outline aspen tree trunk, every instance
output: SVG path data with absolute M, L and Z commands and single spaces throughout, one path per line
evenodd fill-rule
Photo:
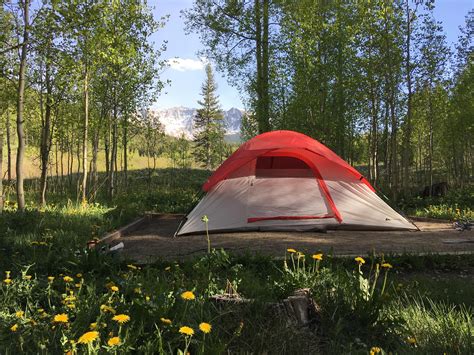
M 4 204 L 3 183 L 3 155 L 4 135 L 3 128 L 0 124 L 0 215 L 3 211 Z
M 262 94 L 263 102 L 262 106 L 263 114 L 263 127 L 265 132 L 270 131 L 270 109 L 269 86 L 269 0 L 263 0 L 263 8 L 262 49 Z
M 99 144 L 99 128 L 98 126 L 94 134 L 93 141 L 92 163 L 91 169 L 92 177 L 92 189 L 93 193 L 92 194 L 93 198 L 95 198 L 97 192 L 98 186 L 98 174 L 97 163 Z
M 24 7 L 23 12 L 24 17 L 23 36 L 23 41 L 21 47 L 21 53 L 18 78 L 17 117 L 17 130 L 18 142 L 16 166 L 16 174 L 17 184 L 16 188 L 18 208 L 20 211 L 24 211 L 25 207 L 24 184 L 23 167 L 23 163 L 25 151 L 25 135 L 23 126 L 24 122 L 24 99 L 25 83 L 27 60 L 27 53 L 29 41 L 29 12 L 30 0 L 26 0 L 22 3 Z
M 46 64 L 45 72 L 46 90 L 46 103 L 44 119 L 42 127 L 41 136 L 41 145 L 40 149 L 41 165 L 40 190 L 40 205 L 45 208 L 46 204 L 47 177 L 47 173 L 49 162 L 50 145 L 51 123 L 51 86 L 50 79 L 49 66 L 50 65 Z
M 409 1 L 406 0 L 406 9 L 405 7 L 407 27 L 406 36 L 406 57 L 405 66 L 407 85 L 407 112 L 405 122 L 404 124 L 405 128 L 403 140 L 403 177 L 402 181 L 404 193 L 406 194 L 409 187 L 410 146 L 412 127 L 412 84 L 411 61 L 411 21 Z
M 122 136 L 123 150 L 123 169 L 125 186 L 127 185 L 128 179 L 128 144 L 127 146 L 128 140 L 128 122 L 127 115 L 124 115 L 123 138 Z
M 433 112 L 432 97 L 433 93 L 430 93 L 429 98 L 429 152 L 429 186 L 430 184 L 429 191 L 429 195 L 432 196 L 433 174 L 433 163 L 432 165 L 433 157 L 433 146 L 434 148 L 433 139 L 433 117 L 434 113 Z M 431 89 L 431 84 L 430 87 Z
M 110 175 L 110 173 L 109 175 L 110 163 L 110 137 L 112 128 L 111 124 L 110 113 L 107 113 L 107 129 L 105 133 L 104 140 L 105 161 L 106 175 L 108 179 Z
M 81 198 L 83 206 L 87 204 L 87 177 L 88 171 L 87 156 L 88 152 L 87 148 L 88 140 L 89 111 L 89 99 L 88 70 L 87 63 L 85 68 L 84 83 L 84 119 L 83 142 L 83 146 L 82 153 L 83 157 L 82 166 L 83 171 L 82 182 L 82 196 Z
M 114 197 L 115 189 L 115 175 L 116 167 L 117 145 L 117 107 L 114 101 L 113 115 L 112 130 L 112 143 L 110 160 L 109 175 L 109 196 L 111 200 Z
M 264 118 L 263 119 L 264 114 L 262 88 L 263 79 L 262 72 L 262 40 L 261 21 L 261 17 L 260 0 L 255 0 L 254 5 L 255 26 L 256 44 L 256 89 L 257 98 L 256 109 L 256 113 L 258 125 L 258 133 L 260 134 L 265 132 L 265 126 L 263 122 Z
M 10 183 L 12 178 L 11 161 L 11 141 L 10 120 L 10 113 L 9 108 L 7 108 L 6 113 L 6 133 L 7 153 L 7 172 L 8 182 Z

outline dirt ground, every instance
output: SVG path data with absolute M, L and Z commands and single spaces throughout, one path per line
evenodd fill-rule
M 365 255 L 373 250 L 386 253 L 474 253 L 474 231 L 457 231 L 453 229 L 450 223 L 436 222 L 415 222 L 421 231 L 329 231 L 325 233 L 317 232 L 256 232 L 211 234 L 211 243 L 213 248 L 222 248 L 235 253 L 258 253 L 275 256 L 283 256 L 287 248 L 293 248 L 308 253 L 322 252 L 348 256 Z M 202 235 L 183 236 L 172 238 L 180 220 L 179 216 L 166 215 L 161 217 L 149 218 L 134 230 L 111 242 L 114 246 L 122 241 L 125 245 L 121 253 L 125 257 L 138 262 L 151 262 L 157 259 L 180 259 L 205 253 L 207 249 L 206 237 Z

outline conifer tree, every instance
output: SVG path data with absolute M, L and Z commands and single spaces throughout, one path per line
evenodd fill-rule
M 202 100 L 197 102 L 200 106 L 194 118 L 194 130 L 195 128 L 194 141 L 195 145 L 193 153 L 196 161 L 201 164 L 207 169 L 211 169 L 217 166 L 221 161 L 222 157 L 221 150 L 224 145 L 224 138 L 223 115 L 221 110 L 216 92 L 217 88 L 212 71 L 211 64 L 206 64 L 206 79 L 202 86 L 201 91 Z

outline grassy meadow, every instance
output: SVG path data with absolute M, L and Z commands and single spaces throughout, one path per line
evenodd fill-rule
M 428 354 L 470 354 L 474 352 L 474 283 L 472 278 L 474 255 L 401 255 L 362 255 L 359 259 L 331 257 L 314 250 L 308 256 L 291 249 L 281 251 L 280 259 L 251 254 L 243 256 L 232 255 L 223 250 L 213 250 L 208 254 L 189 260 L 162 260 L 150 265 L 137 265 L 114 255 L 87 248 L 86 242 L 132 220 L 145 211 L 184 213 L 197 198 L 196 194 L 209 173 L 203 170 L 183 170 L 167 168 L 150 173 L 142 170 L 130 172 L 128 184 L 122 183 L 114 200 L 110 201 L 100 195 L 87 208 L 76 204 L 75 191 L 57 192 L 51 187 L 48 207 L 40 209 L 31 202 L 24 213 L 17 213 L 14 202 L 10 201 L 0 219 L 0 353 L 81 353 L 214 354 L 228 353 L 345 354 L 380 354 L 397 353 Z M 300 288 L 309 288 L 318 306 L 318 315 L 307 328 L 298 327 L 271 307 Z M 472 218 L 469 202 L 450 201 L 448 196 L 438 203 L 434 199 L 429 205 L 444 211 L 442 216 Z M 229 283 L 244 298 L 251 302 L 222 304 L 212 301 L 212 296 L 222 294 Z M 28 201 L 35 201 L 35 180 L 26 183 Z M 421 216 L 428 206 L 413 207 Z

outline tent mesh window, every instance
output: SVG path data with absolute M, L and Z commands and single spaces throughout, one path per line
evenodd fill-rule
M 293 157 L 281 156 L 265 156 L 257 158 L 255 174 L 256 178 L 277 178 L 292 177 L 305 178 L 303 177 L 313 178 L 314 175 L 311 169 L 306 163 L 299 159 Z

